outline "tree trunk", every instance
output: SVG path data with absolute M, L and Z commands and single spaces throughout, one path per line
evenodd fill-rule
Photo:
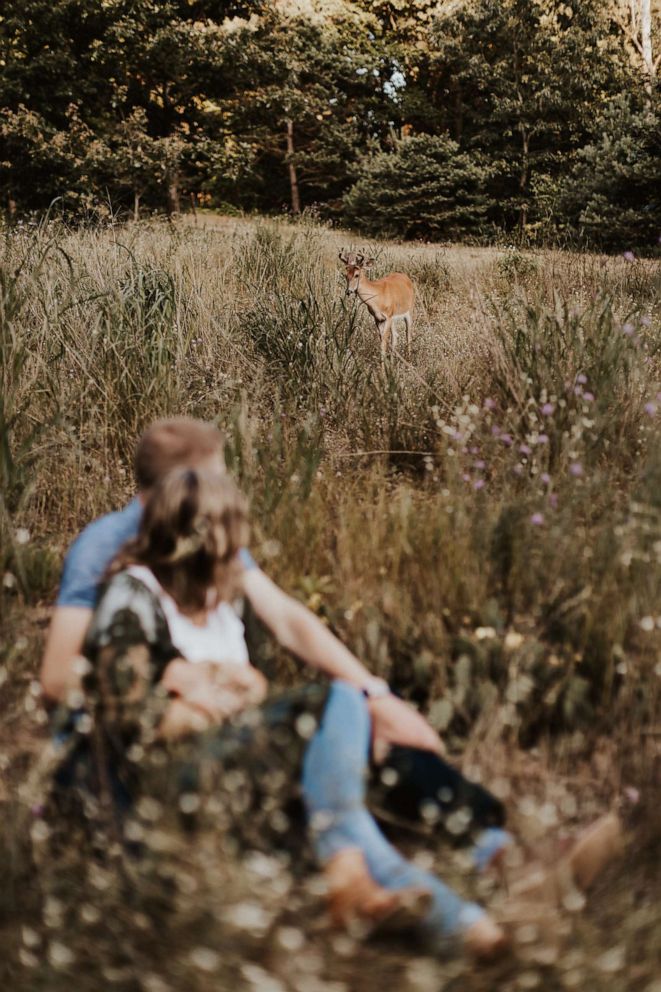
M 651 95 L 656 77 L 656 65 L 654 60 L 652 51 L 651 28 L 651 4 L 650 0 L 641 0 L 640 17 L 641 15 L 641 44 L 643 60 L 648 77 L 647 85 L 648 91 Z
M 291 206 L 293 214 L 301 214 L 301 207 L 300 194 L 296 169 L 294 158 L 295 151 L 293 122 L 288 119 L 286 123 L 287 149 L 287 158 L 291 195 Z
M 174 168 L 168 176 L 167 185 L 167 207 L 169 215 L 179 215 L 180 211 L 179 186 L 179 176 L 178 169 Z
M 463 128 L 463 107 L 462 92 L 460 84 L 453 80 L 452 91 L 453 89 L 453 113 L 452 124 L 453 138 L 457 143 L 461 143 Z
M 528 182 L 529 168 L 529 135 L 524 124 L 520 124 L 520 128 L 522 139 L 522 163 L 519 181 L 519 189 L 522 197 L 526 194 Z M 527 222 L 528 204 L 523 202 L 520 208 L 519 222 L 520 232 L 523 233 Z
M 139 219 L 140 198 L 140 194 L 138 191 L 134 191 L 133 219 L 136 223 Z

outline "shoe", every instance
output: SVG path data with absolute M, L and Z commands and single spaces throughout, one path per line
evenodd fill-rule
M 463 937 L 463 946 L 468 955 L 481 962 L 489 962 L 501 957 L 510 949 L 511 941 L 505 930 L 489 916 L 485 915 L 465 931 Z
M 327 865 L 324 872 L 327 885 L 330 915 L 333 925 L 344 928 L 350 928 L 357 923 L 367 924 L 370 932 L 379 932 L 411 929 L 422 922 L 431 909 L 432 893 L 423 888 L 411 887 L 398 890 L 389 890 L 377 884 L 369 873 L 363 853 L 358 848 L 349 848 L 336 854 Z

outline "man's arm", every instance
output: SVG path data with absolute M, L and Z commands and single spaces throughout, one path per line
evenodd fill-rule
M 374 677 L 365 667 L 327 628 L 314 614 L 296 600 L 285 593 L 257 567 L 246 569 L 243 575 L 243 590 L 259 618 L 269 628 L 280 644 L 309 665 L 323 672 L 331 678 L 345 681 L 361 689 Z M 369 701 L 375 739 L 440 752 L 443 747 L 437 734 L 416 710 L 393 695 L 389 695 Z
M 80 687 L 80 675 L 77 669 L 77 657 L 81 654 L 85 635 L 93 613 L 92 609 L 80 606 L 57 606 L 53 614 L 48 632 L 40 674 L 41 685 L 45 695 L 53 702 L 65 702 L 69 692 Z

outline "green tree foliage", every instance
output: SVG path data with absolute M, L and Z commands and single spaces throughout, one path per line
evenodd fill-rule
M 563 188 L 558 212 L 577 228 L 588 243 L 612 250 L 631 248 L 649 251 L 658 244 L 661 233 L 661 187 L 660 183 L 661 135 L 658 115 L 651 108 L 635 110 L 626 98 L 620 97 L 607 107 L 598 121 L 598 137 L 579 151 L 575 168 Z
M 610 34 L 609 23 L 600 0 L 481 0 L 450 7 L 435 23 L 431 75 L 433 79 L 430 97 L 443 111 L 443 124 L 463 148 L 485 151 L 498 166 L 490 191 L 493 199 L 492 215 L 500 224 L 525 226 L 540 220 L 531 190 L 538 177 L 563 175 L 575 152 L 594 135 L 595 115 L 625 82 L 624 54 Z
M 643 72 L 640 52 L 658 49 L 658 29 L 645 36 L 638 22 L 630 25 L 621 0 L 281 0 L 4 0 L 0 13 L 0 202 L 11 211 L 44 210 L 55 197 L 74 215 L 100 207 L 139 214 L 141 209 L 177 210 L 182 194 L 200 194 L 206 202 L 265 212 L 314 207 L 325 216 L 390 214 L 378 227 L 399 235 L 456 236 L 494 227 L 532 239 L 580 237 L 612 249 L 636 243 L 651 249 L 659 232 L 659 207 L 652 190 L 658 159 L 658 108 L 648 58 Z M 433 208 L 416 210 L 388 209 L 394 191 L 375 189 L 380 177 L 406 175 L 411 203 L 420 199 L 417 183 L 432 196 Z M 400 139 L 415 136 L 419 162 Z M 378 211 L 362 208 L 367 196 L 378 199 Z M 457 203 L 451 218 L 445 205 Z
M 420 135 L 400 141 L 393 152 L 380 152 L 365 161 L 358 180 L 344 200 L 346 222 L 370 234 L 411 238 L 427 237 L 439 240 L 454 239 L 468 233 L 477 233 L 484 227 L 489 201 L 485 191 L 490 175 L 490 168 L 476 156 L 460 151 L 458 144 L 447 136 Z

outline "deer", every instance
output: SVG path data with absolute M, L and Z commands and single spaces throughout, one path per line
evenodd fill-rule
M 365 270 L 369 269 L 376 263 L 374 258 L 365 259 L 364 254 L 340 250 L 339 259 L 346 265 L 347 296 L 356 295 L 367 307 L 375 322 L 380 336 L 382 356 L 384 358 L 389 349 L 396 353 L 397 334 L 393 321 L 400 317 L 405 321 L 406 329 L 407 354 L 410 359 L 411 341 L 412 313 L 414 298 L 414 287 L 409 277 L 402 272 L 393 272 L 380 279 L 372 281 L 365 275 Z

